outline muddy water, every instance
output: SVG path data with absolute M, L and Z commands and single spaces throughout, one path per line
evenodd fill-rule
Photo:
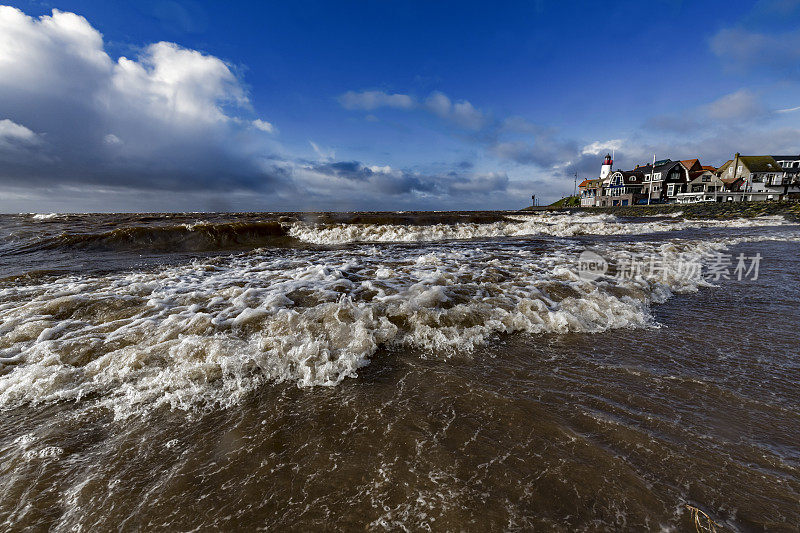
M 800 228 L 778 219 L 708 221 L 563 215 L 379 215 L 375 216 L 198 215 L 4 216 L 0 290 L 0 517 L 4 529 L 109 530 L 277 529 L 282 530 L 693 530 L 688 504 L 702 510 L 728 531 L 797 530 L 800 518 L 800 346 L 794 334 L 800 303 Z M 661 272 L 630 278 L 609 276 L 586 280 L 576 269 L 578 254 L 588 248 L 618 263 L 627 258 L 663 261 Z M 762 256 L 758 279 L 712 279 L 680 268 L 686 257 L 708 268 L 719 254 Z

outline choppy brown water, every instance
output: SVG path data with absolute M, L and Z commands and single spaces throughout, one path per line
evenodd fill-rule
M 693 530 L 687 504 L 703 509 L 728 531 L 796 531 L 800 522 L 800 349 L 795 333 L 800 299 L 800 232 L 796 226 L 652 220 L 581 219 L 567 215 L 545 216 L 516 227 L 492 218 L 463 221 L 420 220 L 297 221 L 253 214 L 244 238 L 238 229 L 219 246 L 147 246 L 154 226 L 177 226 L 172 219 L 105 215 L 106 219 L 6 217 L 0 280 L 0 372 L 0 518 L 4 529 L 107 530 L 271 529 L 276 530 Z M 588 247 L 609 254 L 693 254 L 706 262 L 711 251 L 763 256 L 758 281 L 722 280 L 715 285 L 677 278 L 587 282 L 569 274 L 578 253 Z M 244 224 L 194 215 L 179 219 L 179 224 Z M 132 225 L 137 238 L 118 245 L 106 236 Z M 77 233 L 88 234 L 93 246 L 76 244 Z

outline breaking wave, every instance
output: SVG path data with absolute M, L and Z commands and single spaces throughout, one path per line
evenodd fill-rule
M 319 244 L 343 244 L 355 242 L 423 242 L 501 237 L 513 237 L 535 235 L 570 237 L 581 235 L 622 235 L 655 233 L 705 227 L 744 227 L 781 225 L 787 222 L 782 216 L 761 217 L 748 219 L 716 220 L 665 220 L 649 222 L 637 222 L 623 221 L 610 214 L 587 215 L 583 214 L 563 214 L 543 215 L 509 216 L 507 220 L 480 224 L 476 223 L 438 224 L 422 226 L 387 224 L 309 224 L 297 223 L 288 228 L 288 234 L 304 242 Z
M 620 235 L 658 233 L 700 227 L 742 227 L 779 225 L 787 223 L 781 216 L 725 220 L 684 220 L 670 219 L 636 222 L 620 219 L 610 214 L 565 214 L 558 213 L 521 216 L 498 216 L 442 217 L 447 223 L 433 223 L 436 217 L 394 215 L 390 216 L 342 215 L 348 222 L 305 222 L 295 217 L 285 216 L 262 220 L 152 224 L 147 216 L 137 215 L 136 220 L 101 232 L 94 230 L 98 225 L 81 226 L 81 220 L 59 222 L 59 232 L 42 232 L 33 227 L 25 237 L 11 235 L 2 244 L 5 253 L 28 253 L 43 250 L 76 250 L 167 252 L 201 252 L 312 245 L 340 245 L 352 243 L 427 242 L 503 237 L 544 236 L 570 237 L 582 235 Z M 50 220 L 51 215 L 43 215 L 43 220 Z
M 677 292 L 690 292 L 706 284 L 700 276 L 682 273 L 678 253 L 701 261 L 734 240 L 651 243 L 615 243 L 597 249 L 611 259 L 624 256 L 675 258 L 664 263 L 662 273 L 625 280 L 610 278 L 587 281 L 575 273 L 576 252 L 531 250 L 505 241 L 478 246 L 465 243 L 419 250 L 400 246 L 366 246 L 353 249 L 264 251 L 194 261 L 190 264 L 147 271 L 42 279 L 26 285 L 0 285 L 0 407 L 61 401 L 96 402 L 123 417 L 161 407 L 184 409 L 234 405 L 265 382 L 290 382 L 300 386 L 335 385 L 357 373 L 381 347 L 415 349 L 426 357 L 444 357 L 469 352 L 499 334 L 516 332 L 537 333 L 600 332 L 611 329 L 656 326 L 649 307 Z

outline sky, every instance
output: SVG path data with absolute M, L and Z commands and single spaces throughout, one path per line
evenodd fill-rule
M 653 159 L 700 159 L 703 164 L 720 165 L 734 154 L 800 154 L 800 0 L 719 1 L 643 0 L 613 2 L 546 0 L 476 2 L 371 0 L 367 1 L 207 2 L 192 0 L 144 0 L 136 2 L 18 1 L 0 8 L 0 212 L 427 210 L 515 209 L 529 205 L 532 193 L 546 203 L 572 193 L 575 181 L 597 176 L 606 151 L 615 154 L 615 168 L 629 169 Z

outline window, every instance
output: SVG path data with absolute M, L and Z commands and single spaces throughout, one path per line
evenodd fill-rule
M 651 174 L 646 174 L 645 177 L 645 181 L 648 182 L 649 182 L 651 178 Z
M 738 172 L 742 172 L 742 167 L 743 169 L 742 165 L 739 165 L 737 170 Z
M 674 185 L 676 184 L 671 183 L 667 185 L 667 196 L 674 196 Z
M 706 175 L 705 175 L 703 176 L 702 177 L 702 182 L 710 182 L 711 180 L 710 176 Z
M 660 172 L 653 174 L 653 180 L 656 181 L 661 180 L 661 174 Z
M 728 169 L 728 174 L 733 174 L 733 166 L 730 166 Z

